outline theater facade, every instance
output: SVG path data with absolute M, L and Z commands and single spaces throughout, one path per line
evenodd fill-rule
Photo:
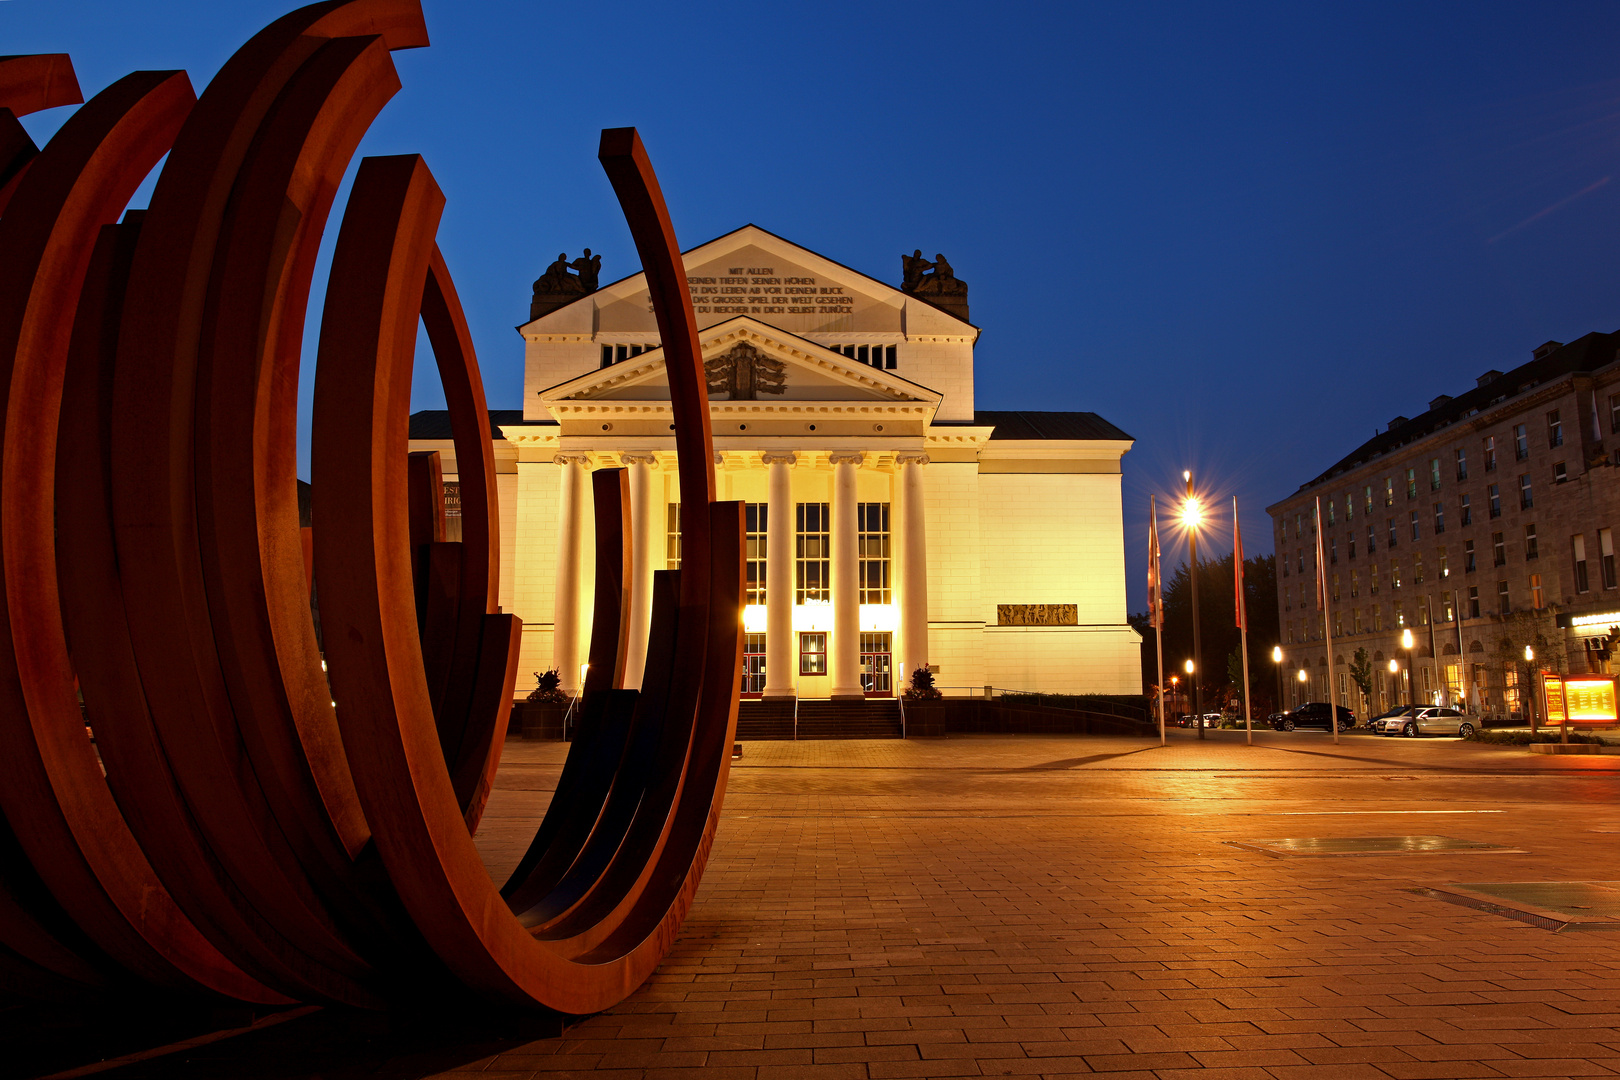
M 943 257 L 904 256 L 902 286 L 880 282 L 750 224 L 684 253 L 709 389 L 720 497 L 746 503 L 747 589 L 744 695 L 771 698 L 892 698 L 923 665 L 946 694 L 984 693 L 984 687 L 1057 693 L 1140 694 L 1139 637 L 1126 623 L 1120 464 L 1133 439 L 1093 412 L 976 411 L 974 349 L 981 330 L 969 322 L 965 287 Z M 492 413 L 502 519 L 500 604 L 523 619 L 521 696 L 534 686 L 530 673 L 557 668 L 565 690 L 579 686 L 589 640 L 594 574 L 594 533 L 589 472 L 628 469 L 631 519 L 631 645 L 625 685 L 640 684 L 654 572 L 681 565 L 680 497 L 664 357 L 642 274 L 599 287 L 589 252 L 583 260 L 558 259 L 536 284 L 531 320 L 518 328 L 525 342 L 524 408 Z M 411 449 L 439 451 L 452 513 L 457 472 L 445 414 L 425 411 L 412 417 Z

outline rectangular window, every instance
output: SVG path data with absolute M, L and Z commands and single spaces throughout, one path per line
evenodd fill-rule
M 1460 524 L 1464 527 L 1470 526 L 1472 522 L 1470 497 L 1467 493 L 1460 496 Z
M 1494 471 L 1496 467 L 1496 452 L 1494 436 L 1488 436 L 1484 442 L 1484 456 L 1485 460 L 1484 467 L 1487 472 Z
M 1586 549 L 1583 534 L 1575 534 L 1572 538 L 1572 545 L 1576 593 L 1584 593 L 1589 591 L 1590 587 L 1589 582 Z
M 1378 576 L 1378 568 L 1376 563 L 1369 564 L 1369 595 L 1375 596 L 1379 593 Z
M 1475 545 L 1473 540 L 1467 540 L 1464 544 L 1464 565 L 1465 573 L 1473 573 L 1476 569 L 1476 558 Z
M 1407 626 L 1404 608 L 1404 602 L 1400 601 L 1396 601 L 1393 606 L 1394 624 L 1396 628 L 1401 628 Z
M 1392 590 L 1397 590 L 1401 588 L 1400 564 L 1397 560 L 1391 558 L 1390 565 L 1390 586 Z
M 808 602 L 830 602 L 830 520 L 829 503 L 798 503 L 796 509 L 796 604 L 802 605 Z M 825 639 L 823 635 L 823 657 L 825 653 Z
M 1382 605 L 1372 607 L 1373 632 L 1381 632 L 1382 628 Z
M 1493 558 L 1493 566 L 1504 566 L 1506 561 L 1504 533 L 1498 532 L 1492 534 Z
M 745 511 L 745 605 L 766 605 L 767 565 L 767 533 L 768 503 L 746 503 Z
M 1304 572 L 1303 548 L 1300 548 L 1296 550 L 1297 572 L 1303 574 Z
M 1344 633 L 1343 626 L 1343 612 L 1336 608 L 1333 614 L 1334 624 L 1334 635 L 1337 637 L 1342 637 Z
M 1375 527 L 1370 523 L 1367 527 L 1367 538 L 1366 549 L 1370 556 L 1376 549 Z
M 1454 451 L 1455 459 L 1456 479 L 1462 481 L 1468 479 L 1468 472 L 1466 450 L 1459 448 Z
M 743 645 L 743 667 L 741 693 L 746 696 L 762 695 L 765 686 L 766 634 L 745 634 Z
M 681 503 L 671 503 L 666 505 L 666 569 L 679 569 L 681 564 Z
M 1347 551 L 1348 559 L 1352 561 L 1356 560 L 1356 540 L 1353 533 L 1347 539 Z
M 1301 537 L 1302 521 L 1302 514 L 1296 512 L 1294 535 L 1297 539 Z
M 1527 425 L 1521 424 L 1513 426 L 1513 435 L 1515 455 L 1515 459 L 1520 461 L 1528 459 L 1528 446 Z
M 1547 415 L 1548 443 L 1550 448 L 1555 448 L 1563 445 L 1563 435 L 1560 410 L 1552 410 Z
M 1545 606 L 1540 574 L 1530 574 L 1529 581 L 1532 607 L 1536 610 L 1540 610 Z
M 1395 520 L 1394 518 L 1387 519 L 1388 533 L 1388 547 L 1392 548 L 1397 546 L 1398 536 Z
M 1291 644 L 1294 643 L 1294 624 L 1292 620 L 1289 620 L 1286 625 L 1287 644 Z
M 1415 468 L 1407 468 L 1405 477 L 1407 497 L 1410 499 L 1416 497 L 1417 491 L 1416 473 Z
M 1611 433 L 1620 434 L 1620 394 L 1610 395 L 1609 401 L 1611 416 Z
M 1358 607 L 1353 610 L 1353 632 L 1360 635 L 1363 631 L 1361 608 Z
M 1430 468 L 1430 484 L 1431 490 L 1439 490 L 1441 486 L 1441 481 L 1440 458 L 1431 459 Z
M 1519 477 L 1520 505 L 1521 509 L 1528 509 L 1534 507 L 1530 475 L 1524 474 Z
M 1292 585 L 1284 587 L 1284 611 L 1291 611 L 1292 607 Z
M 1501 516 L 1501 503 L 1500 498 L 1499 485 L 1494 484 L 1489 486 L 1488 491 L 1488 495 L 1489 517 L 1494 519 Z
M 1553 483 L 1563 483 L 1567 481 L 1568 477 L 1567 470 L 1565 462 L 1560 461 L 1553 464 Z
M 1480 616 L 1480 610 L 1479 591 L 1477 586 L 1470 586 L 1468 590 L 1468 618 L 1478 619 Z
M 1353 599 L 1359 596 L 1359 571 L 1352 570 L 1351 575 L 1350 594 Z
M 1329 555 L 1330 563 L 1337 564 L 1338 560 L 1337 545 L 1337 537 L 1329 537 Z
M 600 367 L 606 367 L 660 347 L 656 344 L 638 344 L 602 345 Z
M 1504 580 L 1498 582 L 1498 592 L 1499 614 L 1504 615 L 1511 613 L 1511 603 L 1508 582 Z
M 1413 558 L 1414 563 L 1413 578 L 1413 584 L 1418 585 L 1422 584 L 1424 580 L 1424 566 L 1421 552 L 1415 552 Z
M 1420 527 L 1419 523 L 1418 512 L 1414 510 L 1410 512 L 1409 520 L 1412 540 L 1416 541 L 1420 540 Z
M 1526 560 L 1538 558 L 1539 553 L 1536 526 L 1532 523 L 1525 525 L 1525 556 Z
M 801 632 L 799 636 L 800 650 L 800 665 L 799 670 L 801 675 L 827 675 L 827 632 Z
M 1330 526 L 1336 524 L 1336 500 L 1330 498 L 1327 505 L 1327 522 Z
M 1455 611 L 1454 611 L 1452 594 L 1448 593 L 1443 595 L 1442 601 L 1443 613 L 1443 620 L 1448 623 L 1455 621 Z
M 1615 556 L 1612 529 L 1608 528 L 1601 528 L 1598 533 L 1600 552 L 1600 564 L 1603 589 L 1616 589 L 1616 573 Z
M 1347 523 L 1352 520 L 1354 516 L 1354 501 L 1353 492 L 1346 495 L 1345 508 L 1346 506 L 1345 514 Z
M 1417 625 L 1422 626 L 1427 626 L 1430 621 L 1429 609 L 1427 602 L 1427 597 L 1422 605 L 1415 605 L 1415 613 Z
M 1393 478 L 1386 478 L 1385 485 L 1385 498 L 1384 502 L 1386 507 L 1393 506 L 1394 500 Z
M 1364 490 L 1364 512 L 1366 516 L 1371 517 L 1373 510 L 1373 490 L 1371 485 L 1365 485 Z
M 1340 598 L 1340 576 L 1336 573 L 1331 576 L 1331 598 L 1336 604 Z
M 891 559 L 890 504 L 885 502 L 864 502 L 858 504 L 858 533 L 860 604 L 886 605 L 891 603 Z
M 1444 511 L 1444 504 L 1437 502 L 1433 504 L 1434 518 L 1434 531 L 1437 535 L 1445 532 Z
M 1446 548 L 1442 547 L 1437 550 L 1437 565 L 1439 578 L 1443 580 L 1449 578 L 1449 572 Z

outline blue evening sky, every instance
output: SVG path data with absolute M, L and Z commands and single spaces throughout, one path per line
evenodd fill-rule
M 512 327 L 526 318 L 530 283 L 558 250 L 602 252 L 604 281 L 634 270 L 635 253 L 594 153 L 602 126 L 637 125 L 650 148 L 684 247 L 753 222 L 880 279 L 898 283 L 902 250 L 943 251 L 972 289 L 979 408 L 1095 410 L 1137 437 L 1123 476 L 1132 609 L 1141 607 L 1147 494 L 1172 492 L 1190 467 L 1216 497 L 1242 500 L 1250 554 L 1271 550 L 1263 511 L 1398 414 L 1415 415 L 1431 397 L 1469 387 L 1480 371 L 1522 363 L 1537 344 L 1620 327 L 1620 261 L 1609 255 L 1620 232 L 1620 6 L 1599 3 L 1075 4 L 542 4 L 512 0 L 426 1 L 432 49 L 394 55 L 405 85 L 363 143 L 361 154 L 423 153 L 450 200 L 439 237 L 466 303 L 493 407 L 520 407 L 522 347 Z M 242 40 L 293 5 L 270 1 L 0 0 L 0 53 L 69 51 L 88 93 L 133 68 L 186 68 L 199 88 Z M 40 141 L 66 118 L 58 109 L 24 121 Z M 439 404 L 429 364 L 415 407 Z M 1231 542 L 1226 529 L 1205 548 L 1219 555 Z

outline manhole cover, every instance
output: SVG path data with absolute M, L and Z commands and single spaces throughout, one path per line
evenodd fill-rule
M 1527 922 L 1555 931 L 1574 930 L 1620 930 L 1620 881 L 1453 883 L 1431 889 L 1417 890 L 1422 894 Z
M 1236 846 L 1278 857 L 1301 856 L 1349 856 L 1393 854 L 1473 853 L 1480 852 L 1505 853 L 1524 853 L 1522 849 L 1506 847 L 1489 843 L 1435 835 L 1407 835 L 1403 836 L 1366 837 L 1290 838 L 1231 842 Z

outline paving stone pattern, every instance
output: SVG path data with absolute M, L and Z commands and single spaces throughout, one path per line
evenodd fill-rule
M 530 1078 L 591 1074 L 631 1080 L 827 1080 L 975 1076 L 1332 1080 L 1613 1075 L 1620 1072 L 1620 934 L 1553 932 L 1409 891 L 1448 882 L 1618 880 L 1620 758 L 1535 756 L 1522 749 L 1348 735 L 1337 749 L 1323 732 L 1258 733 L 1251 748 L 1241 732 L 1173 733 L 1170 746 L 1121 738 L 1026 736 L 871 742 L 750 743 L 736 765 L 713 860 L 680 941 L 661 969 L 622 1006 L 571 1025 L 562 1037 L 517 1043 L 435 1072 L 400 1059 L 361 1075 Z M 511 742 L 479 844 L 495 873 L 514 865 L 561 767 L 562 746 Z M 1231 844 L 1256 837 L 1360 837 L 1436 833 L 1524 851 L 1278 859 Z M 244 1075 L 250 1039 L 169 1075 Z

